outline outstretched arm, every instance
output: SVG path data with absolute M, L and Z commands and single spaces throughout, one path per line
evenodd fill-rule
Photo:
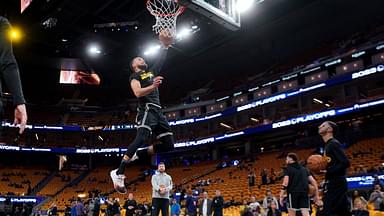
M 150 69 L 151 70 L 157 75 L 159 74 L 164 63 L 167 55 L 168 48 L 163 47 L 159 49 L 161 50 L 160 51 L 158 59 L 156 61 Z

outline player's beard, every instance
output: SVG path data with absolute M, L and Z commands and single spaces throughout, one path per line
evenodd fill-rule
M 143 65 L 139 65 L 138 68 L 142 70 L 146 70 L 148 66 L 146 65 L 148 64 L 141 64 Z

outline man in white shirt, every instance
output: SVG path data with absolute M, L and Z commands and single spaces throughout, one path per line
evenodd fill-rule
M 199 215 L 202 216 L 211 216 L 212 214 L 212 199 L 211 201 L 208 197 L 208 193 L 206 192 L 203 193 L 203 198 L 200 203 L 199 208 Z

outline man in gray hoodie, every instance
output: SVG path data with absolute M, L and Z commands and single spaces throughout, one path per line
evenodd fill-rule
M 172 180 L 171 176 L 166 173 L 165 172 L 165 165 L 162 161 L 158 165 L 158 169 L 156 174 L 153 175 L 151 181 L 153 194 L 152 192 L 152 216 L 158 216 L 161 210 L 163 216 L 168 216 L 169 214 L 169 203 L 170 191 L 172 190 L 173 186 Z

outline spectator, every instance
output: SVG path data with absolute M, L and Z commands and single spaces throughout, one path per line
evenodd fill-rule
M 76 208 L 77 204 L 77 201 L 73 201 L 72 203 L 71 212 L 71 216 L 77 216 L 77 212 Z
M 351 198 L 351 206 L 353 210 L 354 208 L 354 204 L 356 199 L 360 199 L 364 204 L 365 206 L 368 203 L 366 199 L 362 196 L 360 195 L 359 191 L 355 190 L 356 191 L 353 191 Z
M 52 203 L 52 204 L 48 210 L 48 215 L 51 216 L 57 216 L 57 207 L 55 203 Z
M 64 212 L 64 216 L 71 216 L 71 207 L 68 205 L 66 205 Z
M 351 213 L 352 213 L 352 216 L 369 216 L 369 212 L 366 209 L 365 205 L 361 199 L 360 198 L 356 198 L 354 201 L 354 208 Z
M 250 210 L 252 213 L 252 214 L 256 215 L 254 214 L 259 215 L 257 214 L 261 213 L 261 207 L 260 203 L 256 201 L 256 197 L 254 196 L 252 196 L 251 199 L 249 206 Z
M 196 216 L 197 214 L 197 198 L 194 197 L 191 190 L 189 190 L 188 193 L 186 200 L 185 206 L 186 215 L 191 216 Z
M 111 197 L 107 199 L 106 202 L 107 206 L 106 211 L 106 216 L 113 216 L 113 206 L 114 202 L 113 201 L 113 197 L 112 199 Z
M 282 215 L 281 211 L 276 207 L 278 207 L 278 203 L 277 200 L 272 200 L 269 207 L 268 206 L 267 216 L 280 216 Z
M 268 184 L 267 170 L 265 169 L 262 170 L 260 176 L 261 174 L 262 185 L 264 185 Z
M 208 216 L 212 215 L 212 199 L 211 201 L 208 197 L 208 193 L 206 192 L 203 193 L 203 198 L 199 205 L 199 215 L 202 216 Z
M 135 211 L 137 208 L 137 203 L 134 199 L 133 193 L 129 193 L 128 198 L 125 202 L 124 205 L 125 210 L 126 208 L 126 214 L 124 215 L 129 216 L 133 216 L 135 212 Z
M 100 212 L 100 199 L 98 198 L 94 198 L 93 201 L 94 203 L 93 216 L 99 216 Z
M 254 172 L 253 171 L 249 173 L 248 178 L 249 187 L 251 187 L 255 186 L 255 182 L 256 176 Z
M 176 201 L 176 199 L 172 199 L 171 208 L 171 216 L 179 216 L 181 212 L 181 208 L 179 204 Z
M 221 194 L 220 190 L 216 190 L 216 196 L 214 197 L 212 202 L 213 216 L 222 216 L 223 214 L 224 200 Z
M 153 212 L 151 213 L 155 216 L 159 216 L 160 210 L 163 216 L 168 216 L 169 212 L 169 203 L 170 191 L 172 190 L 173 186 L 172 180 L 171 176 L 166 173 L 165 170 L 165 165 L 162 161 L 158 165 L 158 169 L 156 174 L 153 175 L 151 180 L 152 188 L 152 208 Z
M 81 199 L 78 199 L 76 206 L 76 215 L 79 216 L 84 216 L 85 214 L 85 210 L 84 205 Z
M 279 209 L 277 198 L 272 195 L 272 191 L 269 189 L 267 189 L 266 194 L 266 196 L 263 201 L 263 208 L 265 209 L 269 208 L 272 201 L 276 202 L 276 208 Z
M 243 216 L 253 216 L 253 215 L 248 205 L 247 200 L 243 200 L 243 204 L 240 207 L 240 215 Z
M 383 202 L 384 194 L 381 190 L 381 185 L 379 184 L 375 184 L 374 187 L 374 191 L 371 193 L 369 201 L 371 203 L 373 203 L 374 209 L 374 210 L 379 211 L 380 209 L 380 204 Z
M 112 208 L 113 216 L 120 216 L 120 209 L 119 198 L 115 198 L 113 203 Z

